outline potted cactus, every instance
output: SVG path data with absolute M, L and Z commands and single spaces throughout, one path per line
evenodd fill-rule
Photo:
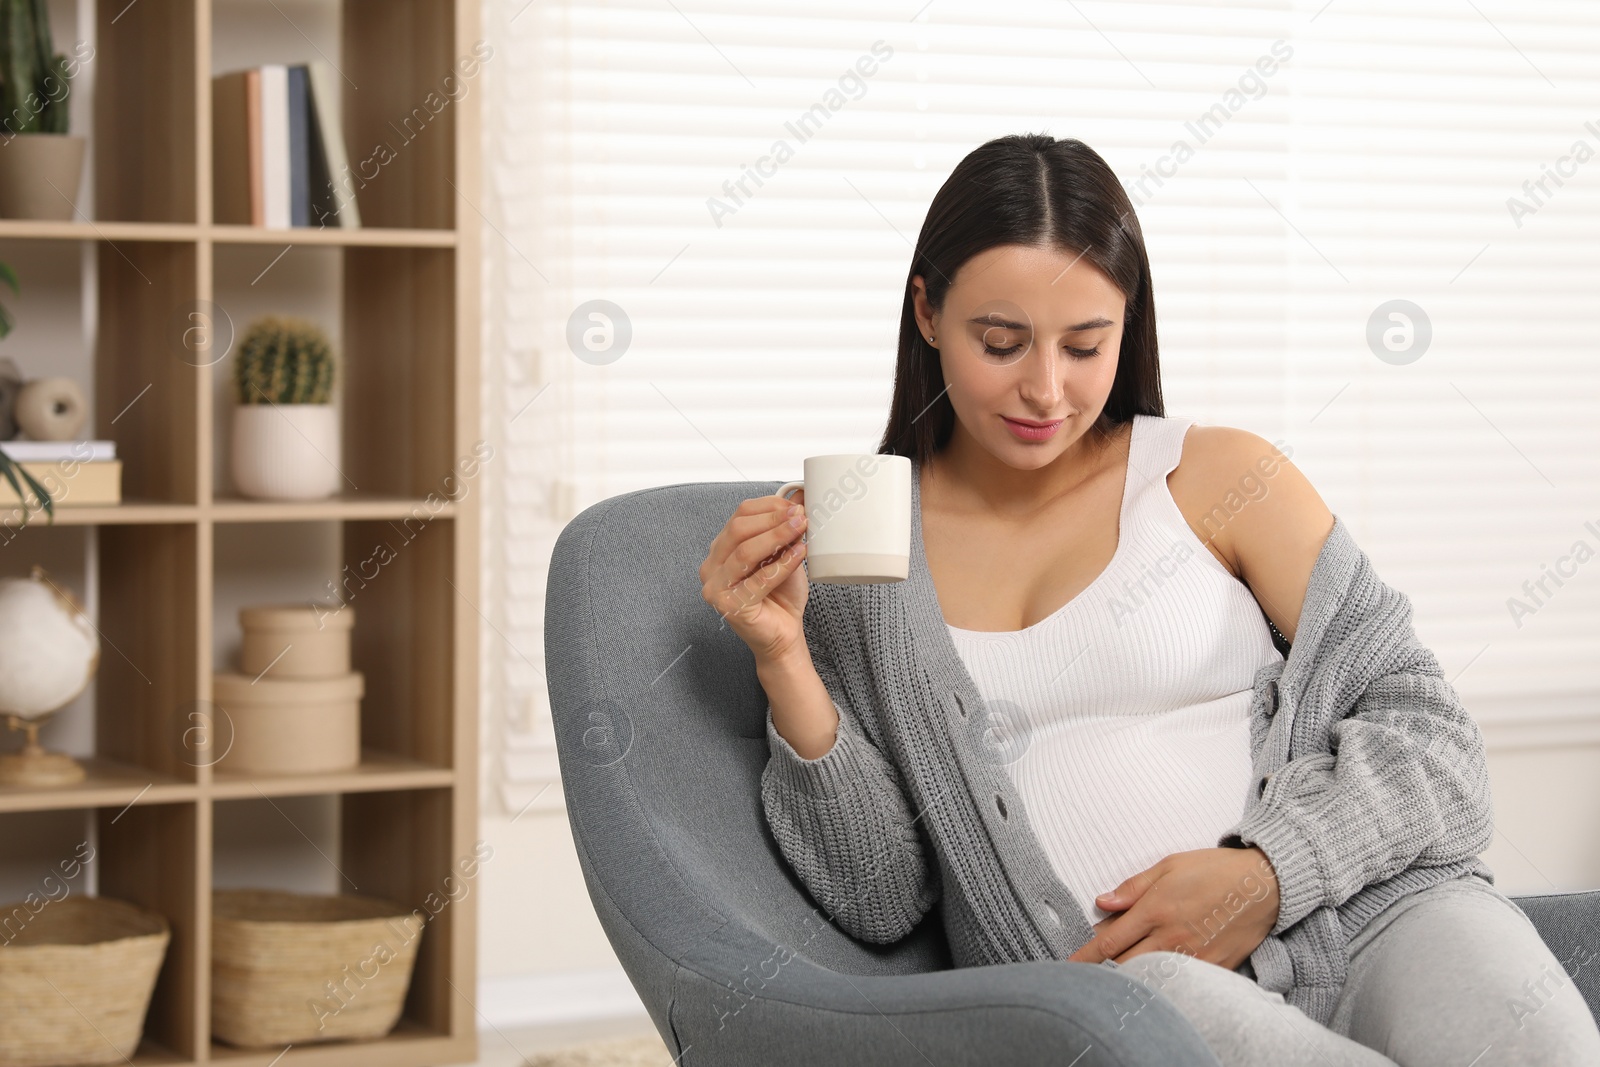
M 342 482 L 338 412 L 333 400 L 335 362 L 331 342 L 316 324 L 302 319 L 268 315 L 252 323 L 236 348 L 235 362 L 236 407 L 233 414 L 231 468 L 236 490 L 246 496 L 265 499 L 294 500 L 322 499 L 336 492 Z
M 93 58 L 93 47 L 81 42 L 70 56 L 53 51 L 48 0 L 0 0 L 0 218 L 71 220 L 83 169 L 85 137 L 68 134 L 68 96 L 72 79 L 81 64 Z

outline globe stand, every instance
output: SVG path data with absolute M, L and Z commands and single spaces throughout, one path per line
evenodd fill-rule
M 24 720 L 14 714 L 6 714 L 7 724 L 10 729 L 23 731 L 26 735 L 24 746 L 19 752 L 0 754 L 0 785 L 37 786 L 69 784 L 84 780 L 86 771 L 77 760 L 63 753 L 46 751 L 38 742 L 38 732 L 41 722 L 34 719 Z

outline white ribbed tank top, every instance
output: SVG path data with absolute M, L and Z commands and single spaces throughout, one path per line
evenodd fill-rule
M 1072 889 L 1092 923 L 1109 916 L 1094 899 L 1171 853 L 1217 846 L 1217 839 L 1243 814 L 1252 784 L 1249 714 L 1254 676 L 1263 665 L 1282 659 L 1253 593 L 1218 561 L 1189 527 L 1165 480 L 1180 460 L 1184 435 L 1195 418 L 1134 416 L 1119 522 L 1119 539 L 1111 563 L 1084 591 L 1049 617 L 1019 631 L 985 632 L 948 627 L 957 652 L 987 703 L 1000 737 L 993 739 L 1058 876 Z

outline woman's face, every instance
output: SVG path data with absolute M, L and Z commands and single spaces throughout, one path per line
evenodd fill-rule
M 958 424 L 955 431 L 1011 467 L 1034 470 L 1059 457 L 1096 421 L 1110 393 L 1118 363 L 1126 298 L 1109 277 L 1078 253 L 1034 246 L 1002 245 L 983 251 L 962 265 L 949 286 L 943 308 L 935 313 L 926 299 L 925 279 L 913 277 L 915 311 L 925 339 L 932 334 Z M 1031 432 L 1011 420 L 1056 425 Z

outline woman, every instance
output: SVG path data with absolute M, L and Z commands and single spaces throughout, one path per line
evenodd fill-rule
M 1134 211 L 1109 166 L 1081 142 L 1028 134 L 991 140 L 961 161 L 930 207 L 908 275 L 892 411 L 879 452 L 913 459 L 913 564 L 905 584 L 810 587 L 803 572 L 805 509 L 773 496 L 744 501 L 713 542 L 701 572 L 705 598 L 752 649 L 770 707 L 763 807 L 783 853 L 820 904 L 851 935 L 883 943 L 903 937 L 937 902 L 958 966 L 1043 958 L 1112 965 L 1175 1002 L 1225 1064 L 1600 1064 L 1600 1032 L 1560 963 L 1478 857 L 1493 831 L 1481 736 L 1409 626 L 1409 602 L 1381 581 L 1342 525 L 1282 452 L 1253 434 L 1163 415 L 1149 267 Z

